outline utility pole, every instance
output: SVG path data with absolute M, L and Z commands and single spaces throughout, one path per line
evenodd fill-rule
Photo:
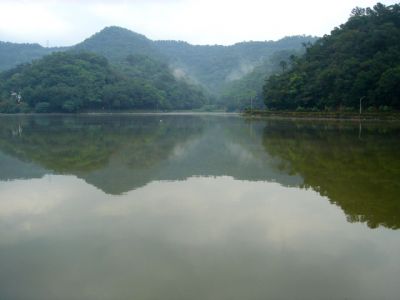
M 361 116 L 362 112 L 362 100 L 365 99 L 365 96 L 364 96 L 360 98 L 360 106 L 359 113 Z

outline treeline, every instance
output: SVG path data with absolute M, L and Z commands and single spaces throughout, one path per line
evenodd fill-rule
M 307 46 L 305 55 L 300 58 L 292 58 L 287 71 L 270 77 L 264 86 L 264 100 L 268 109 L 287 110 L 354 110 L 358 108 L 361 100 L 363 106 L 371 110 L 383 110 L 400 109 L 400 4 L 388 6 L 379 3 L 372 8 L 355 8 L 352 13 L 347 23 L 333 30 L 330 35 L 325 36 L 312 45 Z
M 208 101 L 201 90 L 182 81 L 176 80 L 170 72 L 167 65 L 143 56 L 128 56 L 125 62 L 121 62 L 118 66 L 110 65 L 107 59 L 95 54 L 82 52 L 78 53 L 66 52 L 59 52 L 47 56 L 30 64 L 21 65 L 0 74 L 0 112 L 6 113 L 29 112 L 75 112 L 88 110 L 157 109 L 190 109 L 202 107 Z

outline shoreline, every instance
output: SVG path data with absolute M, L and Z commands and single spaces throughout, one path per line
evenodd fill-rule
M 245 117 L 254 118 L 288 119 L 299 120 L 326 120 L 349 121 L 400 121 L 400 112 L 379 112 L 375 113 L 367 112 L 360 114 L 355 113 L 351 112 L 307 112 L 285 111 L 253 111 L 251 112 L 247 111 L 241 114 Z
M 106 112 L 92 111 L 93 112 L 87 111 L 88 112 L 70 113 L 16 113 L 14 114 L 0 113 L 0 117 L 13 116 L 136 116 L 172 115 L 195 115 L 234 116 L 255 119 L 271 119 L 294 120 L 304 120 L 349 121 L 357 122 L 364 121 L 381 121 L 400 122 L 400 112 L 386 112 L 372 113 L 368 112 L 361 114 L 363 115 L 347 112 L 307 112 L 285 111 L 261 111 L 229 112 L 224 112 L 220 111 L 210 112 L 188 111 L 166 111 L 162 112 L 158 111 L 125 111 L 127 112 L 120 111 L 116 112 L 110 111 Z
M 186 111 L 167 111 L 163 112 L 139 111 L 138 112 L 130 111 L 122 112 L 124 111 L 116 112 L 102 112 L 95 111 L 91 112 L 67 113 L 58 113 L 60 112 L 49 113 L 0 113 L 0 117 L 5 116 L 113 116 L 111 115 L 120 116 L 136 115 L 141 116 L 164 115 L 211 115 L 232 116 L 242 116 L 242 113 L 238 112 L 224 112 L 220 111 L 210 112 Z

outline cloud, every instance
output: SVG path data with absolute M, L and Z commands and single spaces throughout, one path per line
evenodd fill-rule
M 245 40 L 263 40 L 278 39 L 284 36 L 300 34 L 322 35 L 328 33 L 336 26 L 346 21 L 352 8 L 356 6 L 373 6 L 377 0 L 338 0 L 334 2 L 328 2 L 313 0 L 296 1 L 292 0 L 282 1 L 250 0 L 245 1 L 211 0 L 136 0 L 132 1 L 120 0 L 90 0 L 86 1 L 70 0 L 40 0 L 36 1 L 16 0 L 0 0 L 0 40 L 8 40 L 22 42 L 39 42 L 43 44 L 49 39 L 51 45 L 71 45 L 79 42 L 106 26 L 115 25 L 122 26 L 145 35 L 153 39 L 170 39 L 183 40 L 196 44 L 230 44 Z M 396 3 L 396 1 L 380 1 L 388 5 Z

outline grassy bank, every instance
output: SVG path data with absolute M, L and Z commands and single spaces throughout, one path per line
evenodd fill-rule
M 322 111 L 320 112 L 309 112 L 287 111 L 277 111 L 257 110 L 249 111 L 249 110 L 242 113 L 246 116 L 251 117 L 267 117 L 280 118 L 303 119 L 334 119 L 357 120 L 385 120 L 400 121 L 400 112 L 366 112 L 361 114 L 353 112 L 339 112 L 341 111 L 333 112 Z

